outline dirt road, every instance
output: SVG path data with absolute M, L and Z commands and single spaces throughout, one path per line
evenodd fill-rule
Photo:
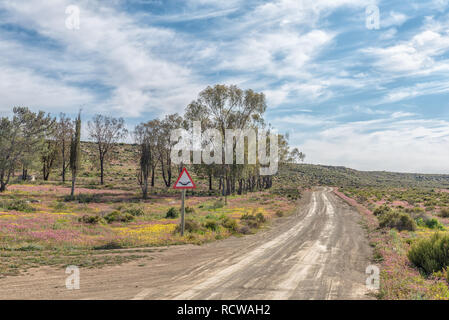
M 290 217 L 277 220 L 270 228 L 255 235 L 228 239 L 201 246 L 178 246 L 150 254 L 152 259 L 143 266 L 136 261 L 125 265 L 94 270 L 80 270 L 81 290 L 67 290 L 65 286 L 65 269 L 41 268 L 21 277 L 10 277 L 0 280 L 0 299 L 227 299 L 367 299 L 365 268 L 370 264 L 371 251 L 360 223 L 361 218 L 357 212 L 333 194 L 331 188 L 318 188 L 305 194 L 296 213 Z

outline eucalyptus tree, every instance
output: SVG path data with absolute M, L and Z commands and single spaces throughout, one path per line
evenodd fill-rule
M 57 143 L 59 147 L 59 154 L 58 158 L 60 159 L 61 170 L 61 174 L 62 182 L 66 182 L 66 172 L 70 165 L 70 147 L 71 139 L 74 129 L 74 124 L 69 117 L 67 117 L 64 113 L 60 113 L 59 119 L 56 126 L 56 137 Z
M 81 113 L 80 111 L 77 118 L 75 121 L 75 129 L 71 139 L 70 152 L 70 167 L 72 175 L 72 179 L 71 196 L 73 199 L 74 195 L 76 182 L 76 178 L 78 173 L 81 168 L 81 145 L 80 147 L 81 141 Z
M 170 187 L 171 185 L 173 175 L 172 170 L 173 170 L 173 166 L 171 158 L 171 154 L 172 148 L 176 142 L 170 141 L 171 131 L 180 128 L 187 128 L 186 123 L 183 118 L 179 114 L 175 113 L 175 114 L 166 115 L 164 119 L 160 123 L 160 130 L 158 133 L 157 144 L 159 160 L 161 167 L 162 176 L 166 187 Z M 180 164 L 179 170 L 182 166 L 184 164 Z
M 161 125 L 160 120 L 156 119 L 136 126 L 134 132 L 134 138 L 139 147 L 139 167 L 138 180 L 142 190 L 143 199 L 147 199 L 148 195 L 149 185 L 148 181 L 151 174 L 151 186 L 154 186 L 154 180 L 155 172 L 158 160 L 158 153 L 159 151 L 157 145 L 161 135 Z
M 116 118 L 100 115 L 95 115 L 92 120 L 88 122 L 88 130 L 90 139 L 97 145 L 100 168 L 100 184 L 104 185 L 104 168 L 105 160 L 112 150 L 116 145 L 116 143 L 127 136 L 128 132 L 125 126 L 124 118 Z
M 0 192 L 4 192 L 16 167 L 23 164 L 33 157 L 39 154 L 39 151 L 45 141 L 46 134 L 50 128 L 54 125 L 55 121 L 50 115 L 40 111 L 36 113 L 31 112 L 27 107 L 14 107 L 12 119 L 3 116 L 0 120 Z
M 263 115 L 267 107 L 265 97 L 263 93 L 257 93 L 250 89 L 243 90 L 234 85 L 227 86 L 225 85 L 216 85 L 212 87 L 209 86 L 199 93 L 199 97 L 187 107 L 187 113 L 190 119 L 195 114 L 207 115 L 209 126 L 218 130 L 222 136 L 222 162 L 220 165 L 220 173 L 223 183 L 221 184 L 222 194 L 225 198 L 231 192 L 231 176 L 236 174 L 236 170 L 232 171 L 233 166 L 225 163 L 225 143 L 224 139 L 227 129 L 242 130 L 257 127 L 264 124 Z M 236 143 L 234 142 L 234 148 Z

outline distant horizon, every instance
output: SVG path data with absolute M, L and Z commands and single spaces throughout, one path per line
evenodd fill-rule
M 337 165 L 318 163 L 310 163 L 306 161 L 299 163 L 295 163 L 293 164 L 302 165 L 327 166 L 336 168 L 340 167 L 357 171 L 362 172 L 381 172 L 392 173 L 407 174 L 428 175 L 449 175 L 449 171 L 448 173 L 434 173 L 418 172 L 394 171 L 378 169 L 379 170 L 368 170 L 358 169 L 356 168 L 343 165 Z M 96 143 L 87 139 L 82 139 L 81 142 L 86 143 Z M 118 144 L 122 143 L 125 144 L 132 145 L 136 145 L 136 143 L 130 142 L 119 142 Z

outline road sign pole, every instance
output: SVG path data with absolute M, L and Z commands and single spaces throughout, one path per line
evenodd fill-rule
M 184 236 L 185 226 L 185 192 L 186 192 L 184 188 L 182 191 L 182 195 L 181 212 L 181 236 Z
M 173 187 L 175 189 L 182 189 L 182 194 L 181 215 L 181 221 L 180 226 L 181 232 L 181 236 L 184 236 L 185 228 L 185 197 L 186 189 L 195 189 L 196 187 L 195 183 L 194 182 L 190 176 L 186 168 L 183 168 L 176 182 Z

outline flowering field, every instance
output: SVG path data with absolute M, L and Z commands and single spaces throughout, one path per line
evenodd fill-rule
M 4 258 L 0 262 L 0 276 L 15 274 L 28 268 L 41 265 L 68 264 L 75 259 L 78 265 L 85 263 L 92 266 L 120 263 L 128 260 L 146 258 L 143 254 L 110 255 L 110 249 L 135 250 L 139 252 L 146 247 L 156 247 L 188 243 L 199 244 L 235 235 L 252 233 L 261 228 L 275 217 L 289 214 L 295 207 L 295 201 L 276 195 L 265 192 L 256 192 L 241 196 L 230 196 L 226 205 L 217 197 L 208 197 L 188 196 L 186 202 L 186 232 L 184 236 L 180 235 L 178 227 L 180 220 L 179 213 L 180 197 L 171 195 L 157 195 L 145 201 L 139 200 L 138 195 L 128 191 L 110 190 L 81 189 L 75 200 L 67 199 L 68 188 L 50 185 L 13 185 L 7 192 L 0 194 L 0 255 Z
M 409 253 L 413 246 L 425 239 L 429 239 L 436 234 L 442 235 L 449 234 L 448 228 L 449 222 L 445 215 L 449 200 L 446 190 L 391 188 L 351 188 L 335 189 L 335 193 L 350 204 L 356 207 L 364 217 L 369 235 L 370 244 L 374 247 L 374 262 L 379 265 L 381 270 L 380 289 L 378 295 L 379 299 L 416 299 L 449 300 L 448 275 L 448 268 L 428 274 L 410 260 Z M 403 230 L 399 231 L 395 228 L 379 225 L 380 216 L 374 214 L 380 209 L 392 212 L 400 212 L 408 215 L 415 221 L 412 230 Z

